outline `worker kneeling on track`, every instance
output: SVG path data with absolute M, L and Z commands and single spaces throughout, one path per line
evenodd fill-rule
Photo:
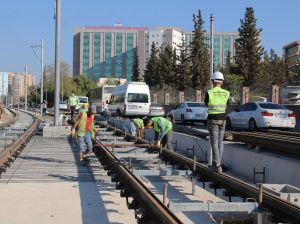
M 168 150 L 174 151 L 172 145 L 171 140 L 172 142 L 173 129 L 172 131 L 173 127 L 172 122 L 167 119 L 163 117 L 155 117 L 151 118 L 145 118 L 144 120 L 144 124 L 145 128 L 153 128 L 155 132 L 155 138 L 156 146 L 159 147 L 161 143 L 162 147 L 169 149 Z
M 130 135 L 136 136 L 136 128 L 132 120 L 127 118 L 123 123 L 122 126 L 122 130 L 123 130 L 127 133 L 132 134 Z
M 74 139 L 75 135 L 77 137 L 77 141 L 79 145 L 80 153 L 80 161 L 81 165 L 86 165 L 89 161 L 87 157 L 88 153 L 91 152 L 93 148 L 92 139 L 94 139 L 95 132 L 94 123 L 94 118 L 92 110 L 90 108 L 86 113 L 87 106 L 88 106 L 85 102 L 82 107 L 84 109 L 79 115 L 72 128 L 72 130 L 71 134 Z

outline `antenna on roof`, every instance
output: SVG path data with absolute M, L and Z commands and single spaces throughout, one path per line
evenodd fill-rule
M 119 19 L 117 19 L 115 25 L 116 26 L 120 27 L 121 25 L 122 27 L 121 21 L 120 23 Z

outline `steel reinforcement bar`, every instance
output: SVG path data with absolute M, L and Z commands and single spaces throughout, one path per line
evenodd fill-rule
M 33 134 L 37 127 L 40 121 L 40 120 L 35 117 L 31 114 L 35 119 L 33 123 L 30 127 L 29 129 L 28 129 L 15 141 L 0 152 L 0 175 L 1 173 L 1 172 L 5 171 L 5 169 L 9 164 L 9 163 L 13 161 L 16 156 L 20 153 L 20 151 L 28 141 Z
M 120 180 L 124 183 L 130 192 L 135 201 L 137 201 L 141 206 L 147 210 L 151 217 L 151 221 L 157 223 L 178 224 L 182 224 L 182 221 L 175 216 L 170 210 L 170 209 L 165 206 L 143 183 L 123 164 L 108 150 L 106 146 L 102 145 L 98 140 L 94 140 L 97 145 L 96 147 L 100 153 L 100 154 L 104 155 L 106 161 L 109 165 L 112 170 L 120 176 Z
M 169 160 L 188 167 L 202 178 L 206 178 L 215 182 L 243 196 L 254 198 L 258 201 L 259 199 L 259 188 L 255 186 L 249 184 L 238 179 L 228 175 L 224 173 L 216 173 L 212 172 L 204 165 L 184 156 L 172 151 L 162 148 L 160 156 L 164 157 Z M 280 215 L 288 220 L 296 223 L 300 223 L 300 207 L 297 206 L 274 195 L 264 190 L 263 189 L 262 196 L 262 206 Z M 127 133 L 126 136 L 136 141 L 136 143 L 145 144 L 149 143 L 145 140 L 141 139 Z M 123 131 L 109 125 L 104 125 L 120 134 L 124 134 Z

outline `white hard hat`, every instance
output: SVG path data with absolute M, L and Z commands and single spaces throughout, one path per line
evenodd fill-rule
M 221 72 L 217 71 L 215 72 L 211 75 L 211 80 L 213 80 L 215 82 L 222 82 L 224 80 L 224 76 Z

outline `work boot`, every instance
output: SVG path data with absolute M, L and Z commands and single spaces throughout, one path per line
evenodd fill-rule
M 90 162 L 90 160 L 87 156 L 83 158 L 82 161 L 86 161 L 84 162 L 88 163 Z
M 209 171 L 218 173 L 222 173 L 222 168 L 220 164 L 218 164 L 215 160 L 212 165 L 208 165 L 208 167 Z
M 87 163 L 83 158 L 81 161 L 80 159 L 80 163 L 82 166 L 86 166 L 87 164 Z

